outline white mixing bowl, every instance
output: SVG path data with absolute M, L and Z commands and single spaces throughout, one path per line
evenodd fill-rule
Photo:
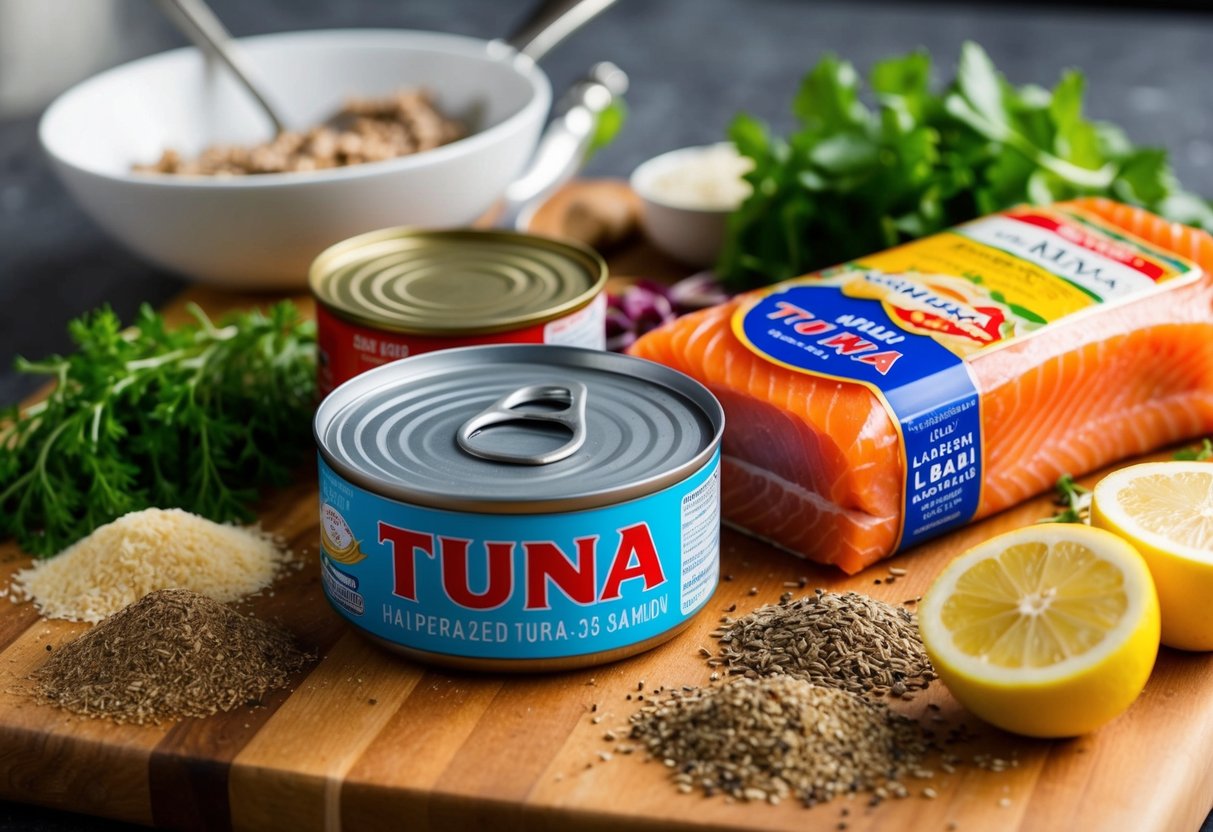
M 473 135 L 437 149 L 386 161 L 321 171 L 224 178 L 133 173 L 131 164 L 154 162 L 167 147 L 191 156 L 213 143 L 253 144 L 273 137 L 267 121 L 228 76 L 191 47 L 157 55 L 107 71 L 68 90 L 49 107 L 40 122 L 40 140 L 66 186 L 86 212 L 116 239 L 149 262 L 200 281 L 231 288 L 266 289 L 303 286 L 311 259 L 330 244 L 361 232 L 399 224 L 436 227 L 466 225 L 486 211 L 523 168 L 534 149 L 552 99 L 548 78 L 533 62 L 500 43 L 436 33 L 383 30 L 342 30 L 279 34 L 240 40 L 241 47 L 291 128 L 307 128 L 329 118 L 349 98 L 386 96 L 405 87 L 423 87 L 434 93 L 437 108 L 472 125 Z

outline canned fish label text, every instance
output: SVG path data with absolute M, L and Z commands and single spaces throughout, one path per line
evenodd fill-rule
M 343 382 L 373 368 L 414 355 L 451 348 L 499 343 L 541 343 L 604 350 L 606 346 L 605 333 L 606 296 L 600 293 L 584 307 L 550 321 L 501 332 L 457 335 L 431 335 L 397 332 L 347 321 L 330 311 L 322 304 L 317 304 L 318 387 L 323 396 Z
M 708 601 L 718 581 L 719 512 L 719 453 L 686 480 L 649 495 L 606 507 L 564 513 L 492 515 L 440 510 L 387 499 L 345 480 L 319 459 L 324 588 L 336 610 L 371 634 L 412 649 L 453 656 L 499 659 L 537 659 L 571 657 L 631 645 L 667 632 L 695 614 Z

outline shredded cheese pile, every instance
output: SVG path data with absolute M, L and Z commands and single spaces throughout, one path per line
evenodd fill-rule
M 14 578 L 13 601 L 32 600 L 44 617 L 96 623 L 152 592 L 172 588 L 185 588 L 226 604 L 267 587 L 290 561 L 290 555 L 260 530 L 219 524 L 182 510 L 153 508 L 127 514 L 95 531 L 54 557 L 17 572 Z

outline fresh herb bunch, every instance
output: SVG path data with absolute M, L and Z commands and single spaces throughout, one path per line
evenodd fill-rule
M 78 349 L 71 355 L 34 362 L 17 359 L 18 371 L 54 378 L 55 387 L 46 399 L 24 411 L 10 408 L 0 430 L 0 537 L 14 536 L 25 550 L 40 557 L 53 554 L 124 513 L 149 507 L 180 507 L 217 521 L 250 520 L 258 484 L 283 482 L 310 446 L 310 426 L 314 403 L 315 323 L 303 320 L 293 304 L 283 302 L 266 311 L 238 312 L 216 325 L 195 305 L 188 309 L 195 322 L 171 330 L 153 309 L 144 305 L 132 327 L 126 330 L 108 307 L 71 322 L 68 330 Z
M 1074 481 L 1073 475 L 1066 473 L 1060 476 L 1054 485 L 1055 499 L 1058 508 L 1054 515 L 1037 521 L 1041 523 L 1089 523 L 1092 492 Z M 1213 440 L 1205 437 L 1198 446 L 1182 449 L 1173 453 L 1173 460 L 1205 461 L 1213 459 Z
M 731 216 L 717 272 L 733 290 L 774 282 L 856 258 L 1019 203 L 1041 204 L 1086 195 L 1106 196 L 1146 208 L 1183 223 L 1213 231 L 1213 208 L 1204 200 L 1181 190 L 1161 149 L 1136 148 L 1115 125 L 1085 120 L 1082 113 L 1084 78 L 1078 71 L 1067 71 L 1052 92 L 1035 86 L 1015 87 L 1007 83 L 980 46 L 964 44 L 955 81 L 940 95 L 929 89 L 930 57 L 921 51 L 875 64 L 868 79 L 877 105 L 872 109 L 859 99 L 859 77 L 851 64 L 831 56 L 823 59 L 805 77 L 791 107 L 801 127 L 785 139 L 771 135 L 764 124 L 743 113 L 731 124 L 729 135 L 741 154 L 753 160 L 754 168 L 746 177 L 753 187 L 753 194 Z
M 1193 461 L 1207 461 L 1213 458 L 1213 441 L 1209 438 L 1203 438 L 1199 446 L 1178 450 L 1173 455 L 1174 460 Z
M 1057 481 L 1054 486 L 1055 494 L 1055 501 L 1059 508 L 1054 515 L 1037 522 L 1042 523 L 1089 523 L 1092 495 L 1091 491 L 1075 482 L 1073 476 L 1065 472 Z
M 604 109 L 598 113 L 593 133 L 585 154 L 587 160 L 599 151 L 611 143 L 622 129 L 627 120 L 628 110 L 624 99 L 617 97 Z

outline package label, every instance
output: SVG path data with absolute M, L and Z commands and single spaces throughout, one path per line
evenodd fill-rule
M 900 549 L 907 548 L 970 520 L 980 504 L 983 466 L 981 398 L 969 363 L 975 355 L 1030 337 L 1056 321 L 1094 313 L 1200 278 L 1196 266 L 1079 211 L 1023 207 L 977 220 L 966 225 L 815 274 L 776 284 L 741 304 L 732 321 L 734 334 L 753 352 L 781 366 L 823 378 L 863 384 L 880 399 L 900 433 L 906 480 Z

